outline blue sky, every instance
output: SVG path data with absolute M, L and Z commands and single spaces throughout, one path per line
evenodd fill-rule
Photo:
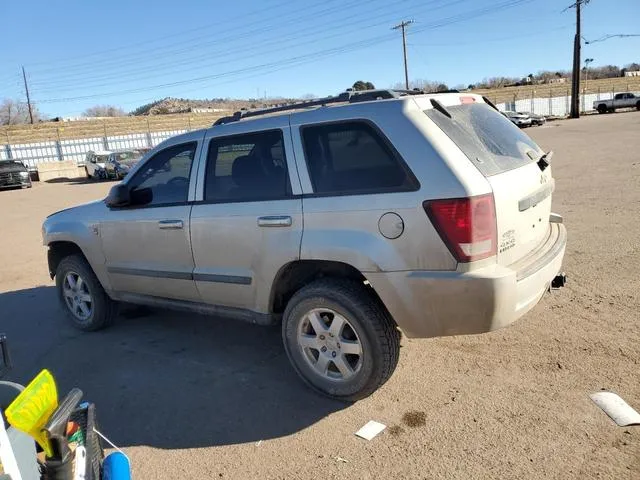
M 24 100 L 20 66 L 25 65 L 34 101 L 45 115 L 77 115 L 90 105 L 113 104 L 130 111 L 139 105 L 168 96 L 191 98 L 231 97 L 290 96 L 335 94 L 359 79 L 372 82 L 378 87 L 388 87 L 403 80 L 401 35 L 390 27 L 404 19 L 414 19 L 408 34 L 409 78 L 445 81 L 449 86 L 472 83 L 488 76 L 522 76 L 542 70 L 570 69 L 575 10 L 561 11 L 574 0 L 352 0 L 237 0 L 233 2 L 205 0 L 157 1 L 123 0 L 95 1 L 77 0 L 4 0 L 0 8 L 4 41 L 0 53 L 0 96 Z M 588 41 L 609 34 L 639 34 L 640 0 L 593 0 L 583 11 L 583 35 Z M 618 38 L 583 46 L 583 58 L 594 57 L 594 65 L 640 63 L 640 37 Z

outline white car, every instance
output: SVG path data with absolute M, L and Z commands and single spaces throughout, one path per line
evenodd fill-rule
M 532 125 L 532 121 L 531 117 L 527 114 L 513 111 L 505 111 L 501 113 L 508 118 L 512 123 L 521 128 L 527 127 Z
M 87 177 L 94 180 L 99 179 L 106 179 L 106 174 L 105 165 L 109 156 L 113 152 L 109 151 L 89 151 L 86 156 L 85 165 L 85 170 Z

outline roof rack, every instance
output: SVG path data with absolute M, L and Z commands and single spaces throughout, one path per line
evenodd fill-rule
M 398 98 L 409 95 L 418 95 L 424 93 L 422 90 L 405 90 L 379 89 L 374 90 L 354 91 L 348 90 L 338 95 L 334 96 L 282 105 L 256 110 L 243 110 L 235 112 L 233 115 L 220 118 L 212 125 L 214 126 L 226 124 L 238 121 L 242 119 L 274 113 L 301 109 L 328 105 L 338 103 L 356 103 L 375 100 Z

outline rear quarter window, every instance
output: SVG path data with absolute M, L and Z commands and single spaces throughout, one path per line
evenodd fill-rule
M 417 182 L 389 141 L 369 123 L 364 121 L 349 121 L 337 123 L 305 126 L 301 130 L 306 160 L 314 192 L 320 194 L 359 194 L 398 191 L 408 191 L 418 189 Z
M 491 176 L 523 166 L 538 159 L 543 153 L 539 146 L 528 136 L 503 115 L 484 103 L 473 103 L 446 107 L 447 111 L 451 114 L 451 119 L 436 109 L 425 110 L 425 114 L 455 143 L 484 176 Z

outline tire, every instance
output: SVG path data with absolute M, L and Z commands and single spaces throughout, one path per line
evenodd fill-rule
M 636 108 L 639 112 L 640 110 L 640 102 L 639 100 L 636 104 Z
M 111 324 L 117 315 L 117 304 L 108 296 L 85 258 L 80 255 L 70 255 L 61 260 L 56 271 L 56 287 L 60 303 L 75 327 L 84 331 L 95 331 L 105 328 Z M 69 276 L 74 279 L 75 287 L 70 282 Z M 80 303 L 84 303 L 84 307 L 80 307 Z M 84 310 L 88 308 L 88 314 Z M 77 278 L 82 279 L 80 283 Z M 87 297 L 91 301 L 86 301 Z
M 599 104 L 597 108 L 598 113 L 601 114 L 607 113 L 608 110 L 605 104 Z
M 287 305 L 283 316 L 282 327 L 283 342 L 288 358 L 297 373 L 307 385 L 317 392 L 337 400 L 354 401 L 367 397 L 381 386 L 390 378 L 399 360 L 400 334 L 394 322 L 375 296 L 363 285 L 356 281 L 336 279 L 320 279 L 297 291 Z M 324 337 L 312 325 L 311 316 L 322 323 Z M 341 329 L 332 330 L 342 319 L 347 321 Z M 351 352 L 359 348 L 360 354 L 345 353 L 347 343 Z M 320 373 L 320 363 L 328 366 Z M 342 370 L 337 366 L 342 363 Z

